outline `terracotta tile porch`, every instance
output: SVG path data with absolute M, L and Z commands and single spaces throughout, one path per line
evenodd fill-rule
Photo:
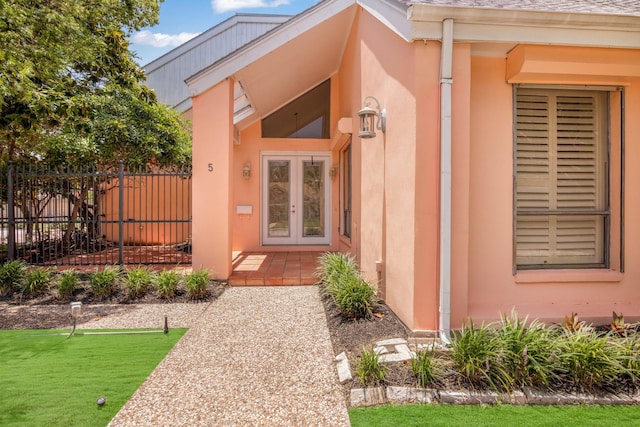
M 250 252 L 234 251 L 232 263 L 233 271 L 228 283 L 235 286 L 292 285 L 313 285 L 316 281 L 314 273 L 316 266 L 316 260 L 323 252 Z

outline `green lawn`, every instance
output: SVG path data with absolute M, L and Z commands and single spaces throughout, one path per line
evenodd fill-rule
M 67 341 L 66 336 L 28 336 L 34 334 L 65 332 L 69 331 L 44 331 L 0 330 L 0 425 L 21 426 L 105 426 L 131 396 L 186 331 L 186 329 L 173 329 L 167 334 L 85 335 L 80 330 Z M 105 396 L 108 402 L 100 408 L 95 401 L 101 396 Z
M 370 408 L 349 409 L 352 427 L 364 427 L 374 426 L 378 427 L 443 426 L 449 427 L 462 426 L 466 427 L 497 426 L 542 427 L 572 426 L 589 427 L 598 427 L 607 425 L 622 426 L 640 426 L 640 409 L 636 406 L 497 406 L 432 405 L 408 405 L 404 406 L 385 406 Z

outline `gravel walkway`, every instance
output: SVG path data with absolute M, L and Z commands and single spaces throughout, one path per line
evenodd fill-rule
M 322 304 L 316 287 L 232 287 L 227 289 L 217 301 L 203 306 L 203 310 L 184 321 L 190 325 L 173 324 L 170 316 L 170 327 L 190 326 L 190 329 L 109 424 L 115 426 L 349 426 L 349 421 L 345 401 L 334 370 L 332 349 Z

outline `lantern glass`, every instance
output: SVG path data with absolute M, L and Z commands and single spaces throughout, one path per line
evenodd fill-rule
M 358 112 L 360 119 L 359 137 L 364 138 L 372 138 L 376 136 L 375 129 L 375 119 L 377 116 L 377 112 L 372 108 L 366 105 L 363 109 Z

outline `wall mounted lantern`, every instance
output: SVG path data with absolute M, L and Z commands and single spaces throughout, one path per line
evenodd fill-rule
M 250 178 L 251 171 L 250 164 L 248 163 L 244 165 L 243 172 L 243 177 L 246 181 L 247 180 Z
M 329 175 L 332 179 L 336 177 L 338 173 L 338 165 L 332 165 L 332 166 L 329 170 Z
M 362 138 L 374 138 L 376 135 L 375 128 L 385 133 L 386 129 L 386 109 L 381 109 L 379 101 L 374 96 L 366 96 L 363 101 L 364 106 L 358 113 L 360 118 L 359 137 Z M 374 100 L 376 104 L 375 108 L 370 107 L 370 100 Z M 377 124 L 376 122 L 377 117 Z

